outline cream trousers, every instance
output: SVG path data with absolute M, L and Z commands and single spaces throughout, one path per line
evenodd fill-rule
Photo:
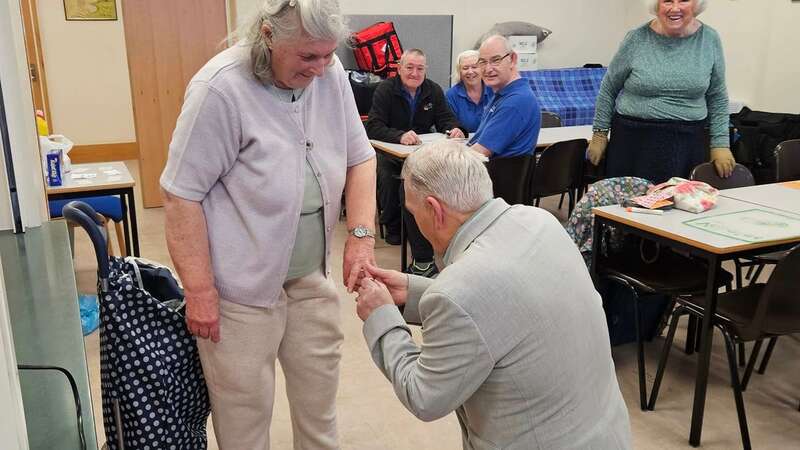
M 324 278 L 322 270 L 284 284 L 280 302 L 273 308 L 258 308 L 220 300 L 220 342 L 214 343 L 206 339 L 198 339 L 199 352 L 211 400 L 213 425 L 220 450 L 266 450 L 270 448 L 269 432 L 275 392 L 275 359 L 279 360 L 285 376 L 292 425 L 295 450 L 338 449 L 335 402 L 343 337 L 340 327 L 339 299 L 332 280 Z

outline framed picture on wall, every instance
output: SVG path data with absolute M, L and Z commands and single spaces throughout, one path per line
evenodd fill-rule
M 116 0 L 64 0 L 65 20 L 86 21 L 92 21 L 97 20 L 101 21 L 108 20 L 118 20 Z

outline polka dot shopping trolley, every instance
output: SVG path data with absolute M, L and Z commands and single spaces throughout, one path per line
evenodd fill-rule
M 184 304 L 183 291 L 168 268 L 142 259 L 109 257 L 105 232 L 92 208 L 83 202 L 73 201 L 64 206 L 63 215 L 67 220 L 80 226 L 88 232 L 94 246 L 98 263 L 98 296 L 100 307 L 100 350 L 103 421 L 107 441 L 104 447 L 110 450 L 202 450 L 207 448 L 206 422 L 210 411 L 210 403 L 194 338 L 187 330 L 183 316 Z

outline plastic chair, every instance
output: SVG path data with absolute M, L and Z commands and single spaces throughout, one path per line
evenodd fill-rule
M 124 257 L 128 255 L 128 250 L 126 245 L 122 226 L 127 220 L 127 212 L 123 207 L 121 199 L 116 196 L 110 195 L 108 196 L 102 196 L 81 198 L 80 201 L 84 202 L 89 205 L 100 215 L 107 221 L 109 220 L 114 222 L 117 240 L 120 251 L 120 255 Z M 51 218 L 56 218 L 63 217 L 63 209 L 65 205 L 75 199 L 63 199 L 61 200 L 52 200 L 48 201 Z M 111 254 L 111 242 L 108 238 L 108 250 Z M 108 225 L 106 221 L 103 225 L 106 229 L 108 234 Z
M 751 186 L 755 185 L 755 180 L 751 172 L 744 165 L 736 164 L 732 173 L 728 178 L 723 178 L 718 175 L 712 163 L 708 162 L 699 165 L 694 168 L 690 175 L 690 179 L 704 182 L 717 189 L 721 190 Z
M 800 304 L 797 300 L 797 279 L 800 279 L 800 246 L 793 249 L 776 267 L 767 284 L 754 283 L 742 289 L 719 294 L 717 298 L 717 312 L 712 322 L 724 335 L 731 379 L 741 434 L 744 448 L 751 448 L 750 440 L 742 394 L 746 388 L 762 343 L 762 339 L 800 332 Z M 699 318 L 704 314 L 706 299 L 701 295 L 678 299 L 679 305 L 672 314 L 672 320 L 663 349 L 648 406 L 650 410 L 654 409 L 675 332 L 678 316 L 687 313 Z M 736 364 L 735 343 L 755 341 L 754 348 L 741 382 Z
M 569 195 L 568 213 L 571 214 L 576 201 L 577 191 L 581 187 L 585 157 L 585 153 L 588 143 L 584 138 L 554 143 L 543 150 L 537 160 L 531 179 L 530 198 L 532 198 L 535 206 L 539 206 L 539 202 L 541 197 L 565 193 Z
M 776 167 L 776 182 L 800 180 L 800 139 L 786 140 L 777 145 L 775 149 Z
M 541 111 L 541 128 L 546 128 L 561 127 L 562 123 L 561 119 L 559 115 L 555 113 L 547 111 Z
M 503 199 L 509 204 L 526 204 L 529 200 L 530 177 L 534 163 L 534 159 L 533 155 L 523 155 L 507 158 L 494 158 L 487 162 L 486 166 L 493 184 L 494 197 Z

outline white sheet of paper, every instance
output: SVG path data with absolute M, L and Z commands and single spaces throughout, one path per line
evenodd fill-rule
M 110 176 L 117 175 L 121 174 L 122 173 L 118 170 L 114 169 L 110 170 L 108 170 L 104 171 L 105 174 Z
M 686 225 L 726 237 L 751 243 L 785 239 L 800 236 L 800 216 L 785 215 L 759 209 L 752 209 L 727 214 L 713 215 L 685 221 Z
M 80 179 L 91 179 L 97 177 L 97 173 L 73 173 L 71 178 L 75 180 Z

